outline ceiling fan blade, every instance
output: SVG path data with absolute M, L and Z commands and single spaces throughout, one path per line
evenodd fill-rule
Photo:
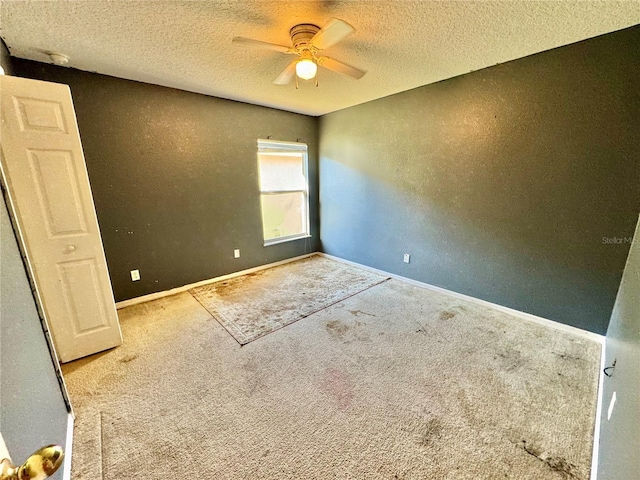
M 277 51 L 283 53 L 294 53 L 290 47 L 274 44 L 257 40 L 247 38 L 243 37 L 234 37 L 231 42 L 234 43 L 251 47 L 255 47 Z
M 298 60 L 295 60 L 290 63 L 282 73 L 275 79 L 273 83 L 279 85 L 286 85 L 290 83 L 296 73 L 296 65 Z
M 335 44 L 354 32 L 355 32 L 355 28 L 346 22 L 338 19 L 332 18 L 329 22 L 318 31 L 311 40 L 311 42 L 318 50 L 323 50 Z
M 351 77 L 355 79 L 359 79 L 363 77 L 366 73 L 366 72 L 351 66 L 328 57 L 321 57 L 317 59 L 317 64 L 332 71 Z

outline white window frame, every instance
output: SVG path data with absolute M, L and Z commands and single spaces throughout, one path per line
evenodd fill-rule
M 257 163 L 258 165 L 258 175 L 260 175 L 260 155 L 277 155 L 281 156 L 286 155 L 296 156 L 301 155 L 303 164 L 303 172 L 305 179 L 305 188 L 301 190 L 284 190 L 272 191 L 262 190 L 260 178 L 258 183 L 260 196 L 265 195 L 274 195 L 286 193 L 303 193 L 306 212 L 306 220 L 305 231 L 299 234 L 273 238 L 268 240 L 264 238 L 264 227 L 263 230 L 263 235 L 264 247 L 268 246 L 300 239 L 311 237 L 310 230 L 309 207 L 309 188 L 308 165 L 308 147 L 306 143 L 280 141 L 265 139 L 258 139 Z M 262 211 L 262 200 L 261 202 L 261 222 L 264 226 L 264 219 Z

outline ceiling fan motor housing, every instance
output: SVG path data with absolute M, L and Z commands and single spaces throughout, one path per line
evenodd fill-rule
M 321 28 L 317 26 L 312 24 L 300 24 L 291 28 L 290 33 L 291 40 L 293 45 L 295 49 L 302 48 L 308 45 L 310 46 L 310 41 Z

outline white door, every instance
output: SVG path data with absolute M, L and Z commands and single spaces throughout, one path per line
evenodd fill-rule
M 0 140 L 2 148 L 2 172 L 37 292 L 60 360 L 66 362 L 120 345 L 122 338 L 96 216 L 69 87 L 65 85 L 2 75 L 0 82 L 2 125 Z

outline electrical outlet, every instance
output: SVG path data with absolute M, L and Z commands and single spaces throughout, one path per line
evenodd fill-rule
M 234 249 L 234 258 L 239 258 L 240 256 L 240 249 Z
M 131 279 L 132 281 L 136 281 L 140 280 L 140 274 L 139 270 L 135 269 L 137 270 L 131 270 L 130 275 L 131 273 Z
M 404 255 L 404 261 L 403 259 L 404 263 L 405 263 L 409 264 L 410 262 L 410 254 L 406 253 Z

